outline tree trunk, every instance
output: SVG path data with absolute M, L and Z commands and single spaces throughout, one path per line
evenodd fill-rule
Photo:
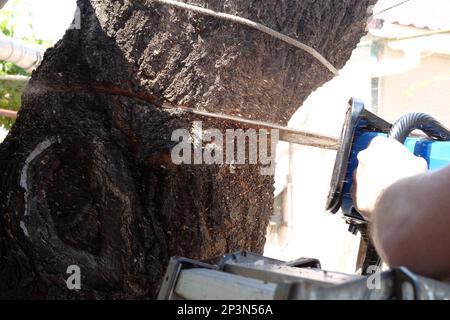
M 164 102 L 205 110 L 273 122 L 284 125 L 309 94 L 332 77 L 329 71 L 309 55 L 265 34 L 243 26 L 169 7 L 149 1 L 79 0 L 82 28 L 68 30 L 63 39 L 46 52 L 43 63 L 34 73 L 25 93 L 17 122 L 0 148 L 0 298 L 142 298 L 155 296 L 170 255 L 179 255 L 194 258 L 205 258 L 239 250 L 262 252 L 273 200 L 273 177 L 260 174 L 260 164 L 228 165 L 176 165 L 171 161 L 172 133 L 177 128 L 192 128 L 192 120 L 203 120 L 203 129 L 247 128 L 234 123 L 195 117 L 188 113 L 161 108 Z M 257 21 L 312 46 L 340 69 L 364 33 L 367 8 L 371 0 L 320 1 L 274 0 L 194 0 L 189 2 L 223 12 L 231 13 Z M 81 273 L 81 290 L 69 290 L 66 285 L 67 269 L 71 265 L 79 265 Z

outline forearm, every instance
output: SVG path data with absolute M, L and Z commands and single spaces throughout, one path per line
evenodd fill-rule
M 372 233 L 376 247 L 383 259 L 391 266 L 405 266 L 420 274 L 435 277 L 450 277 L 450 167 L 436 172 L 422 174 L 403 179 L 393 184 L 384 191 L 378 200 L 372 218 Z

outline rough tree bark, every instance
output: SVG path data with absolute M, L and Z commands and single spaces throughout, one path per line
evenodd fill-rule
M 0 148 L 0 298 L 121 298 L 154 297 L 169 257 L 175 255 L 204 258 L 238 250 L 262 251 L 265 239 L 265 231 L 272 209 L 273 177 L 260 175 L 259 165 L 239 165 L 232 170 L 226 165 L 173 165 L 170 159 L 171 134 L 174 129 L 191 127 L 194 116 L 180 112 L 170 112 L 160 107 L 164 101 L 199 109 L 285 124 L 309 93 L 332 78 L 330 72 L 307 54 L 255 30 L 146 1 L 78 0 L 81 13 L 81 29 L 68 30 L 63 39 L 46 52 L 42 65 L 34 73 L 25 94 L 17 122 Z M 255 20 L 302 41 L 318 50 L 337 67 L 342 67 L 364 32 L 367 8 L 371 0 L 320 1 L 274 0 L 192 0 L 191 3 Z M 68 291 L 65 281 L 69 264 L 81 266 L 82 290 Z M 202 119 L 204 128 L 236 128 L 236 124 Z

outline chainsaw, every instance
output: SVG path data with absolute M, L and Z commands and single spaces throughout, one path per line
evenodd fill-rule
M 402 143 L 415 155 L 424 158 L 427 162 L 429 170 L 437 170 L 450 164 L 450 132 L 440 123 L 432 117 L 424 113 L 412 112 L 403 116 L 392 125 L 365 109 L 363 102 L 357 99 L 352 99 L 346 114 L 341 136 L 340 146 L 337 152 L 326 208 L 330 213 L 336 213 L 340 209 L 346 221 L 349 225 L 349 231 L 354 234 L 360 232 L 365 245 L 359 266 L 364 274 L 369 266 L 380 265 L 381 261 L 368 236 L 368 229 L 367 222 L 358 211 L 354 204 L 352 197 L 352 188 L 355 171 L 358 165 L 357 154 L 367 148 L 373 138 L 380 136 L 389 137 Z M 420 130 L 423 135 L 410 136 L 414 130 Z
M 280 139 L 288 142 L 321 148 L 337 150 L 336 158 L 326 206 L 327 211 L 334 213 L 341 211 L 351 233 L 355 234 L 359 231 L 365 244 L 365 250 L 360 250 L 360 261 L 361 275 L 350 275 L 322 270 L 318 259 L 302 258 L 289 262 L 285 262 L 245 252 L 239 252 L 202 261 L 197 261 L 180 257 L 171 257 L 159 294 L 158 299 L 362 299 L 450 299 L 450 285 L 416 275 L 402 267 L 388 270 L 379 274 L 379 288 L 372 290 L 368 284 L 370 277 L 369 266 L 380 266 L 381 261 L 368 235 L 368 223 L 358 211 L 352 199 L 353 174 L 358 166 L 357 154 L 367 148 L 374 137 L 381 136 L 392 138 L 404 144 L 414 155 L 422 157 L 427 161 L 429 170 L 437 170 L 450 164 L 450 132 L 435 119 L 425 113 L 410 113 L 403 116 L 392 125 L 364 108 L 363 102 L 357 99 L 351 99 L 346 114 L 340 140 L 334 138 L 290 128 L 280 128 Z M 192 113 L 235 121 L 247 124 L 275 128 L 279 126 L 258 121 L 242 119 L 236 117 L 191 110 Z M 420 130 L 421 134 L 414 134 L 416 130 Z
M 349 231 L 356 233 L 359 225 L 368 223 L 362 217 L 354 205 L 351 193 L 353 181 L 353 174 L 358 165 L 357 154 L 367 148 L 373 138 L 377 136 L 383 136 L 395 139 L 402 143 L 414 154 L 423 158 L 427 161 L 429 170 L 437 170 L 450 164 L 450 132 L 441 124 L 429 115 L 422 113 L 410 113 L 403 116 L 392 125 L 365 109 L 363 103 L 356 99 L 352 99 L 350 108 L 348 109 L 342 131 L 340 148 L 337 153 L 326 209 L 335 214 L 340 208 L 350 226 Z M 421 130 L 427 136 L 408 137 L 415 130 Z

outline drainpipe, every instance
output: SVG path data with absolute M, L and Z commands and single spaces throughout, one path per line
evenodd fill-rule
M 7 61 L 13 63 L 22 68 L 27 72 L 31 72 L 39 65 L 42 60 L 43 50 L 27 45 L 16 39 L 0 34 L 0 60 Z M 0 9 L 2 9 L 8 0 L 0 0 Z
M 0 60 L 8 61 L 22 68 L 27 72 L 31 72 L 39 65 L 42 60 L 43 50 L 23 43 L 16 39 L 2 35 L 0 35 Z
M 17 117 L 17 112 L 12 110 L 2 109 L 0 109 L 0 116 L 2 116 L 13 119 L 15 120 Z

